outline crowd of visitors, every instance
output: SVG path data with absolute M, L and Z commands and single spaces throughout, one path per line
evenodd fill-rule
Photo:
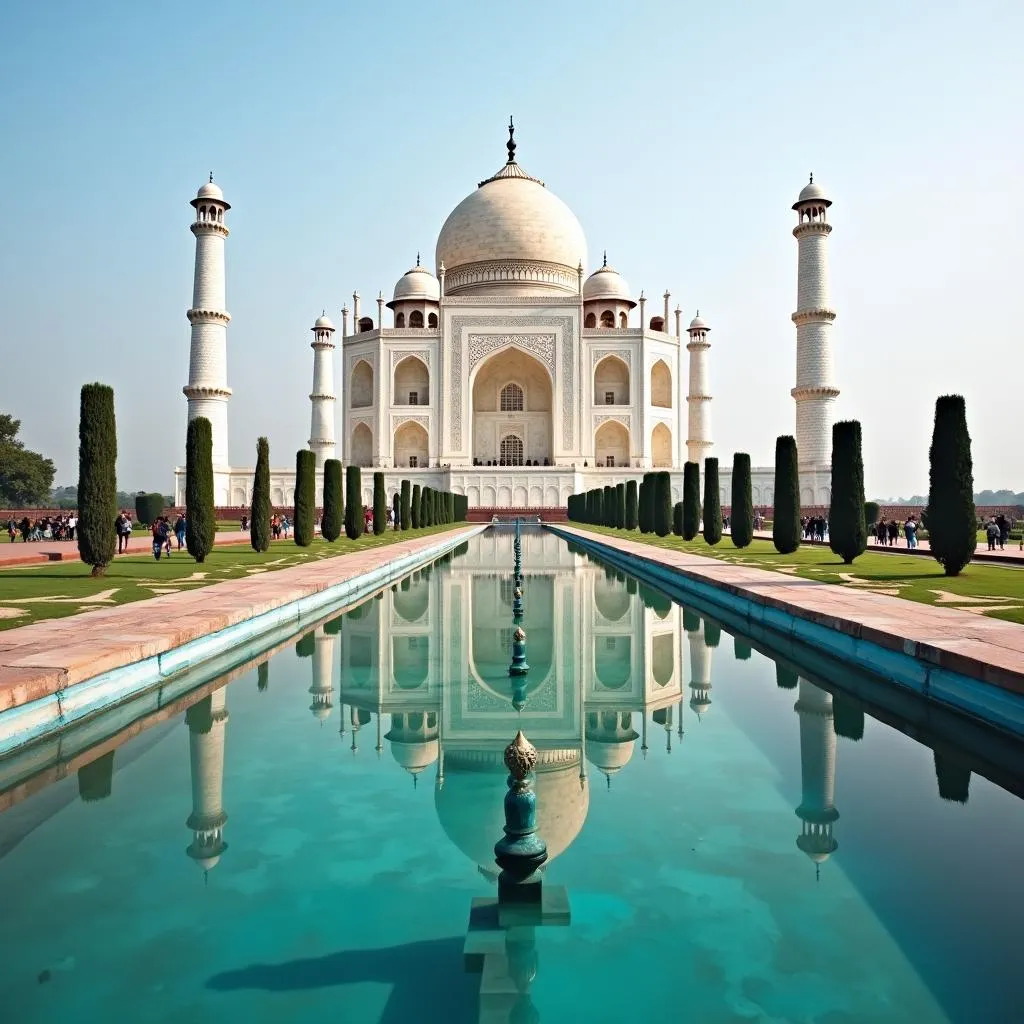
M 883 518 L 869 528 L 869 537 L 873 537 L 878 545 L 885 546 L 895 546 L 900 538 L 904 538 L 908 550 L 918 547 L 918 535 L 919 525 L 914 516 L 909 516 L 905 522 L 901 523 L 894 519 L 887 521 Z
M 20 537 L 23 542 L 48 540 L 67 541 L 74 541 L 78 521 L 77 512 L 71 512 L 62 515 L 46 516 L 35 520 L 25 516 L 20 520 L 8 519 L 7 528 L 9 539 L 12 543 Z
M 801 526 L 804 539 L 822 542 L 826 540 L 828 532 L 828 522 L 824 516 L 810 516 L 808 517 L 801 517 Z
M 1012 524 L 1005 515 L 1001 513 L 994 517 L 990 517 L 985 526 L 986 537 L 989 551 L 995 551 L 998 544 L 999 550 L 1004 550 Z

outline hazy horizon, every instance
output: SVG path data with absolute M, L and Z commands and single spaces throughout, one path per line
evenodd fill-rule
M 966 395 L 977 489 L 1024 489 L 1017 392 L 1024 356 L 1017 339 L 1024 303 L 1019 281 L 1024 143 L 1016 125 L 1024 102 L 1024 4 L 1004 2 L 938 8 L 914 1 L 898 5 L 769 5 L 666 3 L 498 6 L 492 9 L 395 3 L 389 9 L 308 2 L 286 12 L 234 2 L 149 9 L 119 3 L 12 6 L 0 46 L 0 123 L 9 156 L 0 169 L 8 209 L 0 278 L 5 324 L 0 410 L 21 420 L 24 443 L 54 459 L 58 485 L 76 483 L 78 394 L 82 383 L 100 379 L 115 388 L 119 429 L 119 487 L 170 492 L 183 454 L 194 243 L 189 202 L 211 168 L 231 205 L 227 253 L 229 432 L 232 463 L 252 466 L 257 435 L 269 435 L 274 466 L 290 466 L 309 436 L 310 326 L 324 308 L 336 320 L 356 289 L 371 314 L 420 252 L 431 266 L 437 233 L 450 210 L 503 162 L 508 114 L 515 113 L 520 162 L 569 205 L 587 232 L 590 270 L 608 259 L 658 313 L 666 287 L 689 319 L 698 307 L 710 325 L 714 452 L 726 466 L 737 449 L 770 466 L 776 437 L 794 430 L 796 247 L 792 204 L 812 169 L 833 200 L 830 269 L 839 398 L 835 414 L 863 423 L 866 491 L 875 495 L 926 494 L 933 405 L 939 393 Z

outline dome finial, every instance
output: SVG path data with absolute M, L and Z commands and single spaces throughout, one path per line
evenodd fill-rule
M 510 119 L 508 127 L 509 135 L 509 139 L 506 145 L 508 152 L 508 163 L 510 164 L 515 163 L 515 158 L 516 144 L 514 140 L 514 125 L 512 115 L 510 115 Z
M 809 184 L 813 184 L 814 181 L 813 172 L 810 172 L 809 179 Z
M 209 182 L 213 184 L 213 174 L 212 169 L 209 173 Z
M 419 267 L 420 265 L 420 253 L 421 252 L 417 251 L 416 260 L 416 266 Z
M 607 252 L 605 249 L 603 252 L 603 267 L 607 267 Z

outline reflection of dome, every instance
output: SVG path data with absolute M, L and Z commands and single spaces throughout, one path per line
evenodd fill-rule
M 438 757 L 438 743 L 437 739 L 413 742 L 394 739 L 390 732 L 385 738 L 389 740 L 391 753 L 395 761 L 403 768 L 411 774 L 418 774 L 437 761 Z
M 441 229 L 436 248 L 436 267 L 444 263 L 447 274 L 447 292 L 467 286 L 511 283 L 552 288 L 575 293 L 578 287 L 577 268 L 586 261 L 586 241 L 582 228 L 572 211 L 540 181 L 529 176 L 514 160 L 515 143 L 509 138 L 509 160 L 495 175 L 483 182 L 452 211 Z M 507 276 L 501 268 L 487 267 L 487 280 L 452 275 L 454 271 L 475 264 L 510 263 L 553 264 L 563 272 L 546 275 L 537 268 L 510 267 Z
M 827 199 L 825 191 L 820 184 L 814 182 L 812 175 L 809 183 L 804 186 L 793 209 L 797 209 L 803 203 L 816 201 L 827 207 L 831 205 L 831 200 Z
M 817 831 L 807 832 L 797 837 L 797 846 L 813 863 L 820 864 L 828 860 L 831 854 L 837 850 L 839 844 L 832 836 L 831 829 L 822 829 Z
M 613 741 L 599 741 L 588 738 L 587 743 L 587 759 L 593 766 L 607 775 L 615 774 L 623 768 L 630 760 L 634 753 L 635 741 L 638 735 L 634 730 L 632 738 Z
M 605 257 L 604 265 L 592 274 L 583 285 L 583 301 L 600 300 L 613 300 L 628 303 L 631 308 L 637 304 L 632 298 L 629 286 L 623 277 L 613 268 L 608 265 Z
M 494 845 L 503 835 L 507 770 L 502 763 L 502 748 L 491 751 L 446 751 L 444 787 L 435 790 L 435 806 L 441 826 L 460 851 L 487 873 L 495 870 Z M 581 830 L 589 809 L 589 787 L 580 783 L 580 750 L 538 750 L 540 760 L 535 777 L 538 831 L 547 845 L 549 863 L 569 846 Z
M 417 264 L 403 275 L 396 284 L 392 302 L 422 300 L 436 302 L 440 300 L 440 287 L 438 279 L 426 268 L 421 266 L 417 256 Z M 393 304 L 389 303 L 389 309 Z

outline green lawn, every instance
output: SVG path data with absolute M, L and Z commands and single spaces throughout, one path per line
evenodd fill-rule
M 332 545 L 317 537 L 309 548 L 298 548 L 292 540 L 274 542 L 267 553 L 258 554 L 245 544 L 217 547 L 200 566 L 184 550 L 157 561 L 149 554 L 118 556 L 102 577 L 91 577 L 89 567 L 79 562 L 32 565 L 0 569 L 0 630 L 21 626 L 39 620 L 73 615 L 104 607 L 147 599 L 164 594 L 180 592 L 229 580 L 386 545 L 403 540 L 443 533 L 466 524 L 458 523 L 402 532 L 389 529 L 377 537 L 371 533 L 351 542 L 344 535 Z
M 927 557 L 867 551 L 848 567 L 826 547 L 806 545 L 790 555 L 780 555 L 769 540 L 754 540 L 748 548 L 740 550 L 733 546 L 727 534 L 717 546 L 710 546 L 700 537 L 689 543 L 673 535 L 661 538 L 655 535 L 591 525 L 569 523 L 581 529 L 716 558 L 738 564 L 748 565 L 924 603 L 967 610 L 1018 623 L 1024 623 L 1024 568 L 972 562 L 958 577 L 946 577 L 937 562 Z

